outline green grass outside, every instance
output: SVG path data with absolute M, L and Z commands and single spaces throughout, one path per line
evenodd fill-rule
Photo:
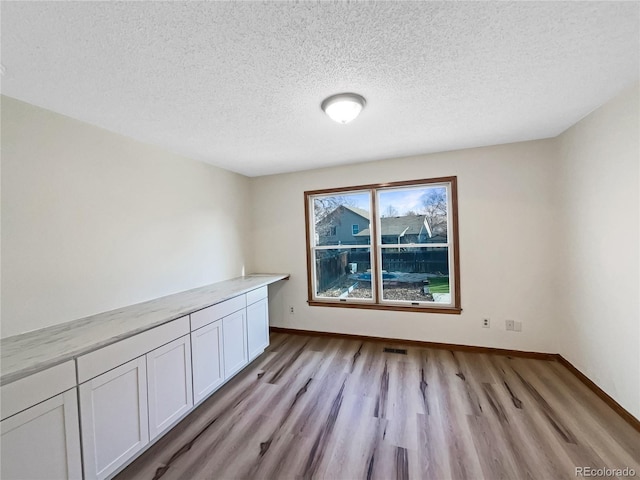
M 449 276 L 444 276 L 442 277 L 430 277 L 429 280 L 430 284 L 429 285 L 431 293 L 450 293 L 449 282 Z

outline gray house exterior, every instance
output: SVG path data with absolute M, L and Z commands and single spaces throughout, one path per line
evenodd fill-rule
M 425 215 L 409 215 L 411 216 L 384 217 L 380 219 L 381 236 L 382 244 L 397 244 L 426 243 L 430 237 L 428 224 Z M 359 235 L 366 236 L 371 235 L 368 229 L 361 232 Z
M 365 245 L 370 244 L 370 238 L 369 233 L 361 235 L 363 231 L 369 232 L 370 221 L 368 212 L 360 208 L 344 206 L 339 206 L 321 220 L 316 225 L 316 237 L 317 245 Z
M 319 222 L 316 226 L 317 245 L 371 245 L 369 212 L 355 207 L 339 206 Z M 382 217 L 380 221 L 382 244 L 410 244 L 447 243 L 447 230 L 446 217 L 429 219 L 426 215 L 407 215 L 394 217 Z

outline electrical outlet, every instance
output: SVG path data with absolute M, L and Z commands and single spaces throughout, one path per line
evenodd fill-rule
M 518 321 L 517 320 L 514 324 L 514 331 L 518 332 L 522 332 L 522 322 Z
M 293 306 L 289 306 L 289 314 L 293 315 L 295 312 L 294 308 Z
M 514 323 L 515 323 L 514 320 L 506 320 L 505 322 L 507 331 L 514 331 L 515 326 Z
M 490 328 L 490 319 L 488 318 L 483 318 L 482 321 L 482 327 L 485 328 Z

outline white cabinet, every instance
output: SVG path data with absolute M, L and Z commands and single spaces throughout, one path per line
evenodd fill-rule
M 149 440 L 147 397 L 146 362 L 144 355 L 103 374 L 85 383 L 80 386 L 80 404 L 85 480 L 106 478 L 147 445 Z
M 0 394 L 1 400 L 0 407 L 2 420 L 37 404 L 76 387 L 76 370 L 74 361 L 69 361 L 9 383 L 0 387 Z
M 227 316 L 222 319 L 223 325 L 223 349 L 225 378 L 229 378 L 234 375 L 248 363 L 247 339 L 246 330 L 246 310 L 244 309 Z
M 246 300 L 246 305 L 250 305 L 264 298 L 267 298 L 268 294 L 268 290 L 267 286 L 264 286 L 247 292 L 246 296 L 247 302 Z
M 111 477 L 123 468 L 202 401 L 246 366 L 250 360 L 260 355 L 269 344 L 268 289 L 263 286 L 170 321 L 90 351 L 78 357 L 6 384 L 0 387 L 0 413 L 1 451 L 0 478 L 9 480 L 62 479 L 103 479 Z
M 150 440 L 154 439 L 188 412 L 189 412 L 193 404 L 190 337 L 186 335 L 146 354 L 149 419 L 149 430 Z
M 190 334 L 189 316 L 185 316 L 104 347 L 82 356 L 77 359 L 78 383 L 82 383 L 129 361 L 139 357 L 178 338 Z
M 246 295 L 240 295 L 203 309 L 190 314 L 191 324 L 191 330 L 195 330 L 212 322 L 218 320 L 235 312 L 243 309 L 247 306 L 246 299 Z
M 218 320 L 191 333 L 193 376 L 194 405 L 199 403 L 223 383 L 225 379 L 224 370 L 224 366 L 222 324 L 222 320 Z
M 263 352 L 265 348 L 269 345 L 269 330 L 268 307 L 268 299 L 264 298 L 247 307 L 247 324 L 248 344 L 249 360 L 252 360 Z
M 34 480 L 39 479 L 82 479 L 82 474 L 76 388 L 73 388 L 4 420 L 0 424 L 2 448 L 0 477 L 7 480 L 24 479 Z

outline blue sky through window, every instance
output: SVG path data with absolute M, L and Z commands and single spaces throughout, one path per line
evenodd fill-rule
M 394 214 L 398 216 L 403 216 L 410 212 L 414 212 L 420 214 L 425 212 L 424 199 L 433 194 L 441 195 L 446 199 L 446 188 L 441 186 L 427 186 L 425 187 L 418 187 L 384 190 L 379 191 L 379 197 L 378 210 L 379 214 L 384 215 L 389 212 L 390 206 L 398 213 Z M 334 197 L 332 196 L 322 197 L 326 199 L 334 199 L 336 201 L 329 203 L 334 206 L 341 203 L 340 199 L 344 199 L 348 201 L 347 205 L 370 211 L 369 197 L 369 193 L 354 193 Z
M 438 186 L 436 187 L 431 187 L 389 190 L 379 192 L 379 212 L 383 215 L 388 212 L 390 207 L 394 208 L 398 216 L 406 215 L 409 212 L 424 213 L 423 199 L 431 193 L 436 193 L 442 195 L 446 195 L 446 188 Z

